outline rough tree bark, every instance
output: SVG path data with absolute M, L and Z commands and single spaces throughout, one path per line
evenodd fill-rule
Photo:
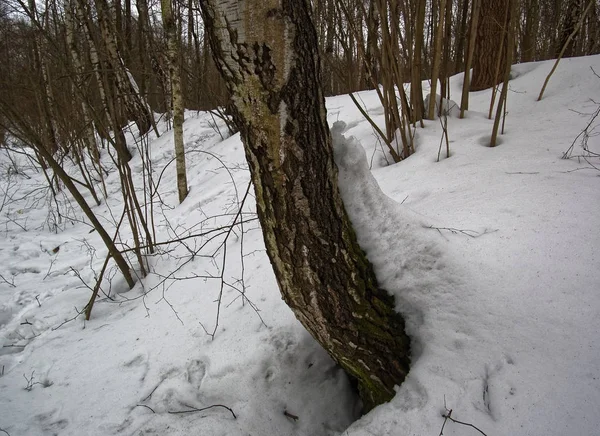
M 474 56 L 473 61 L 473 76 L 470 89 L 472 91 L 477 91 L 489 88 L 496 85 L 502 80 L 501 76 L 496 75 L 496 66 L 500 55 L 500 65 L 505 65 L 507 47 L 506 46 L 499 52 L 499 48 L 504 37 L 505 18 L 507 5 L 507 0 L 481 0 L 481 4 L 480 17 L 478 22 Z
M 404 331 L 404 321 L 394 310 L 393 298 L 378 287 L 372 268 L 358 244 L 337 187 L 337 170 L 333 161 L 330 132 L 327 125 L 324 99 L 319 80 L 320 65 L 316 33 L 311 18 L 309 0 L 202 0 L 200 4 L 215 60 L 232 94 L 232 113 L 241 133 L 256 195 L 257 207 L 267 249 L 283 298 L 301 322 L 329 353 L 357 381 L 365 411 L 394 397 L 394 385 L 402 383 L 409 368 L 409 340 Z

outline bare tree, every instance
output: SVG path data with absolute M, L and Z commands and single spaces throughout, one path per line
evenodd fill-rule
M 311 18 L 309 0 L 258 1 L 204 0 L 200 3 L 216 62 L 232 94 L 232 112 L 242 136 L 255 190 L 259 218 L 262 225 L 266 247 L 283 297 L 300 321 L 343 368 L 357 381 L 366 411 L 394 397 L 394 385 L 402 382 L 409 369 L 409 339 L 404 332 L 404 320 L 393 310 L 393 299 L 378 287 L 372 268 L 358 244 L 337 188 L 337 170 L 333 161 L 331 139 L 326 119 L 326 112 L 319 79 L 320 65 L 316 32 Z
M 183 202 L 188 193 L 183 135 L 184 109 L 184 104 L 181 83 L 181 77 L 179 65 L 179 37 L 175 20 L 173 15 L 172 0 L 161 0 L 161 7 L 164 29 L 168 47 L 167 54 L 169 66 L 169 72 L 171 80 L 171 89 L 173 113 L 173 124 L 177 182 L 179 202 Z

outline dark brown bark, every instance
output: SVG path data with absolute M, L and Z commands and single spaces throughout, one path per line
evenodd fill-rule
M 530 62 L 536 59 L 536 41 L 537 31 L 539 27 L 539 21 L 540 17 L 538 0 L 528 0 L 524 2 L 525 24 L 521 41 L 521 62 Z
M 561 57 L 569 57 L 576 56 L 577 54 L 575 41 L 573 40 L 571 44 L 567 44 L 567 42 L 573 33 L 583 11 L 585 6 L 583 0 L 568 0 L 566 3 L 560 26 L 560 34 L 555 47 L 555 57 L 558 57 L 565 46 L 566 47 Z
M 455 40 L 456 46 L 453 72 L 463 71 L 466 61 L 465 46 L 467 46 L 467 21 L 469 9 L 469 0 L 463 0 L 459 2 L 460 20 L 455 29 Z
M 413 61 L 411 66 L 412 70 L 411 75 L 411 99 L 414 109 L 411 122 L 415 123 L 423 120 L 425 113 L 423 97 L 422 84 L 423 69 L 422 67 L 423 45 L 423 39 L 426 3 L 425 0 L 417 0 L 417 7 L 415 24 Z
M 316 34 L 310 15 L 310 6 L 307 0 L 255 2 L 204 0 L 201 5 L 216 62 L 232 94 L 232 110 L 243 139 L 256 195 L 258 212 L 268 253 L 283 297 L 300 321 L 343 368 L 357 380 L 365 411 L 394 397 L 393 387 L 405 378 L 409 365 L 409 339 L 404 332 L 404 321 L 394 310 L 393 298 L 378 287 L 372 268 L 358 244 L 337 188 L 337 170 L 333 161 L 331 141 L 319 78 L 320 64 Z M 265 23 L 257 29 L 256 22 Z
M 507 0 L 481 0 L 481 11 L 478 23 L 474 57 L 473 60 L 473 75 L 470 90 L 475 91 L 486 89 L 496 85 L 502 80 L 501 76 L 496 74 L 496 66 L 499 58 L 500 65 L 504 65 L 506 58 L 506 44 L 502 45 L 501 43 L 504 37 L 505 21 L 507 4 Z M 503 46 L 501 50 L 498 49 Z
M 588 31 L 588 39 L 586 51 L 586 55 L 598 54 L 600 51 L 600 26 L 598 12 L 598 4 L 593 4 L 590 9 L 587 29 Z

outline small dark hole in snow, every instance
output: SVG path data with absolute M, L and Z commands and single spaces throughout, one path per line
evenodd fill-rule
M 479 144 L 486 147 L 490 147 L 491 137 L 490 135 L 487 135 L 480 137 L 478 141 Z M 496 139 L 496 146 L 500 145 L 503 143 L 503 139 L 499 134 Z

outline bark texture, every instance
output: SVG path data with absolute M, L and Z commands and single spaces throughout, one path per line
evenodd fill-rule
M 310 15 L 310 6 L 307 0 L 267 0 L 263 1 L 203 0 L 201 5 L 215 60 L 232 94 L 232 111 L 242 136 L 255 190 L 259 217 L 262 225 L 266 247 L 277 278 L 282 296 L 300 321 L 343 368 L 357 380 L 365 411 L 394 397 L 393 386 L 402 382 L 409 368 L 409 339 L 404 332 L 404 321 L 394 310 L 393 298 L 378 287 L 372 268 L 358 244 L 337 188 L 337 170 L 334 163 L 323 95 L 319 83 L 320 63 L 317 52 L 317 37 Z
M 477 28 L 477 36 L 475 46 L 475 51 L 473 61 L 473 76 L 470 89 L 472 91 L 477 91 L 489 88 L 498 84 L 502 79 L 502 75 L 496 73 L 496 64 L 505 65 L 507 46 L 502 44 L 504 36 L 507 6 L 508 0 L 481 0 L 481 6 L 480 15 Z

